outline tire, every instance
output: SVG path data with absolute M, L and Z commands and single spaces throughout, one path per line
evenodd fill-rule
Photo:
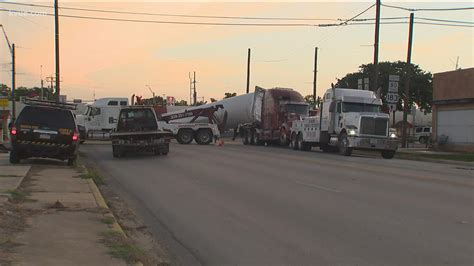
M 395 151 L 391 150 L 385 150 L 381 152 L 382 157 L 385 159 L 392 159 L 394 157 L 395 153 Z
M 298 135 L 299 140 L 300 150 L 305 151 L 310 151 L 312 147 L 309 143 L 303 141 L 302 133 Z
M 213 135 L 211 131 L 208 129 L 200 129 L 196 132 L 195 137 L 195 141 L 200 145 L 207 145 L 212 142 Z
M 181 144 L 188 144 L 192 142 L 193 138 L 193 131 L 190 129 L 180 129 L 177 136 L 177 141 Z
M 255 135 L 256 145 L 259 146 L 263 146 L 265 145 L 265 141 L 261 140 L 260 138 L 260 134 L 256 132 L 255 131 Z
M 419 137 L 419 140 L 420 144 L 424 144 L 426 142 L 425 137 Z
M 298 139 L 298 135 L 295 133 L 294 132 L 291 136 L 291 142 L 290 144 L 292 149 L 295 150 L 299 150 Z
M 18 153 L 15 149 L 13 149 L 10 151 L 9 160 L 11 164 L 17 164 L 21 161 L 20 160 Z
M 242 142 L 244 145 L 248 145 L 249 143 L 249 132 L 246 130 L 245 129 L 242 133 Z
M 73 166 L 76 162 L 77 158 L 75 157 L 70 157 L 72 158 L 68 158 L 67 163 L 68 166 Z
M 165 155 L 164 156 L 168 155 L 169 152 L 162 152 L 161 155 Z
M 342 133 L 339 137 L 338 145 L 339 151 L 340 154 L 346 156 L 350 156 L 352 153 L 352 148 L 348 147 L 348 142 L 347 135 L 346 133 Z
M 118 158 L 122 156 L 122 152 L 120 148 L 121 147 L 116 146 L 112 146 L 113 157 L 116 158 Z
M 153 153 L 154 151 L 154 155 L 158 156 L 158 155 L 162 154 L 161 153 L 159 149 L 154 149 Z
M 254 130 L 253 129 L 250 133 L 250 137 L 249 140 L 250 140 L 249 144 L 251 145 L 255 145 L 256 143 L 256 139 L 255 134 L 256 134 Z
M 79 144 L 83 144 L 85 141 L 86 140 L 81 140 L 80 139 Z
M 290 140 L 289 140 L 285 129 L 283 127 L 280 131 L 279 143 L 280 145 L 285 147 L 289 145 L 290 144 Z

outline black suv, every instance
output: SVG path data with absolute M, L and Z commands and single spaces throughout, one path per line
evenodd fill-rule
M 77 157 L 78 143 L 79 136 L 74 116 L 71 110 L 75 110 L 75 105 L 60 103 L 35 100 L 25 100 L 25 106 L 14 123 L 10 127 L 12 146 L 10 154 L 10 163 L 18 163 L 22 159 L 33 157 L 53 158 L 63 160 L 67 160 L 68 165 L 73 165 Z

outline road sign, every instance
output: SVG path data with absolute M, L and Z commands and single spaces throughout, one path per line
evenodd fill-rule
M 389 81 L 394 81 L 399 82 L 400 78 L 399 75 L 389 75 Z
M 0 98 L 0 107 L 7 108 L 9 104 L 8 103 L 8 99 L 6 98 Z
M 399 85 L 398 81 L 389 81 L 388 92 L 391 92 L 398 93 L 398 85 Z
M 387 92 L 386 98 L 386 102 L 389 103 L 398 103 L 399 99 L 399 97 L 398 93 L 389 92 L 388 94 Z

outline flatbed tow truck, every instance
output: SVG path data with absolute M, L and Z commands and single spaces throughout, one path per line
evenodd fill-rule
M 112 149 L 114 158 L 123 157 L 129 152 L 152 152 L 156 155 L 167 155 L 169 152 L 169 146 L 170 140 L 173 136 L 171 132 L 161 128 L 154 111 L 153 107 L 149 106 L 128 106 L 121 109 L 116 130 L 111 133 Z

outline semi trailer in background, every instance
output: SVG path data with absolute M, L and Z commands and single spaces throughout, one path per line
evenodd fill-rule
M 296 150 L 304 150 L 308 151 L 312 147 L 317 146 L 324 151 L 339 151 L 339 153 L 346 156 L 350 156 L 353 150 L 371 150 L 380 151 L 383 157 L 388 159 L 393 158 L 398 146 L 397 136 L 394 130 L 390 129 L 389 114 L 382 112 L 382 102 L 372 91 L 338 88 L 327 89 L 324 97 L 319 116 L 303 117 L 292 124 L 291 131 L 291 147 Z

